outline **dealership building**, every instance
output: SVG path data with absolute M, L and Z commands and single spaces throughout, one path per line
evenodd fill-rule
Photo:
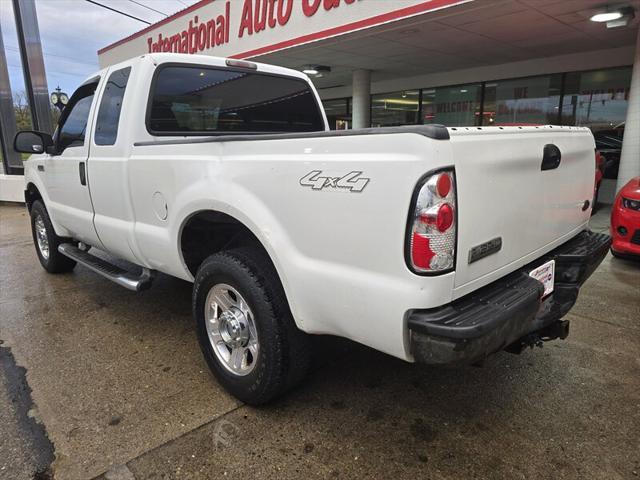
M 238 58 L 284 66 L 307 72 L 319 91 L 332 129 L 439 123 L 449 126 L 491 126 L 533 124 L 581 125 L 590 127 L 607 162 L 601 200 L 611 201 L 617 185 L 640 173 L 640 0 L 629 1 L 605 9 L 601 0 L 204 0 L 98 51 L 101 68 L 140 54 L 168 51 Z

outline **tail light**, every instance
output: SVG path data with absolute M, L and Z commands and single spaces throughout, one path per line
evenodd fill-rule
M 457 228 L 456 223 L 456 206 L 455 175 L 453 170 L 443 170 L 426 176 L 416 189 L 413 198 L 409 220 L 406 253 L 408 265 L 415 273 L 444 273 L 454 269 L 455 261 L 455 252 Z

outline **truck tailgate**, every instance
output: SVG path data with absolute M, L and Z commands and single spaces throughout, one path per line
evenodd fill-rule
M 457 297 L 483 285 L 531 261 L 572 237 L 588 223 L 591 207 L 585 209 L 585 201 L 592 202 L 595 170 L 594 142 L 591 132 L 584 127 L 528 127 L 450 128 L 451 143 L 456 173 L 458 204 L 458 236 L 455 284 Z M 553 144 L 562 152 L 558 167 L 546 170 L 541 169 L 545 145 Z M 470 261 L 470 250 L 498 238 L 501 238 L 501 249 L 475 261 Z

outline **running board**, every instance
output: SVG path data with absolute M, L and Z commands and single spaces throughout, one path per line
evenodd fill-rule
M 68 243 L 64 243 L 57 246 L 60 253 L 123 287 L 133 291 L 141 291 L 149 288 L 153 282 L 154 276 L 154 272 L 146 268 L 142 268 L 142 273 L 138 276 L 119 267 L 101 258 L 94 256 L 72 244 Z

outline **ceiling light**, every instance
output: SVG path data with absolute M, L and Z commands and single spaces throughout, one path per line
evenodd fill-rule
M 609 8 L 605 11 L 602 11 L 591 16 L 590 20 L 595 22 L 604 23 L 608 29 L 627 26 L 634 17 L 635 16 L 634 9 L 628 6 L 623 7 Z
M 331 72 L 331 68 L 329 66 L 319 65 L 306 65 L 302 67 L 302 72 L 310 76 L 321 76 L 322 74 Z
M 620 10 L 595 14 L 590 19 L 591 21 L 600 23 L 607 22 L 615 20 L 622 18 L 623 14 Z
M 466 93 L 469 91 L 466 89 L 460 89 L 460 93 Z

